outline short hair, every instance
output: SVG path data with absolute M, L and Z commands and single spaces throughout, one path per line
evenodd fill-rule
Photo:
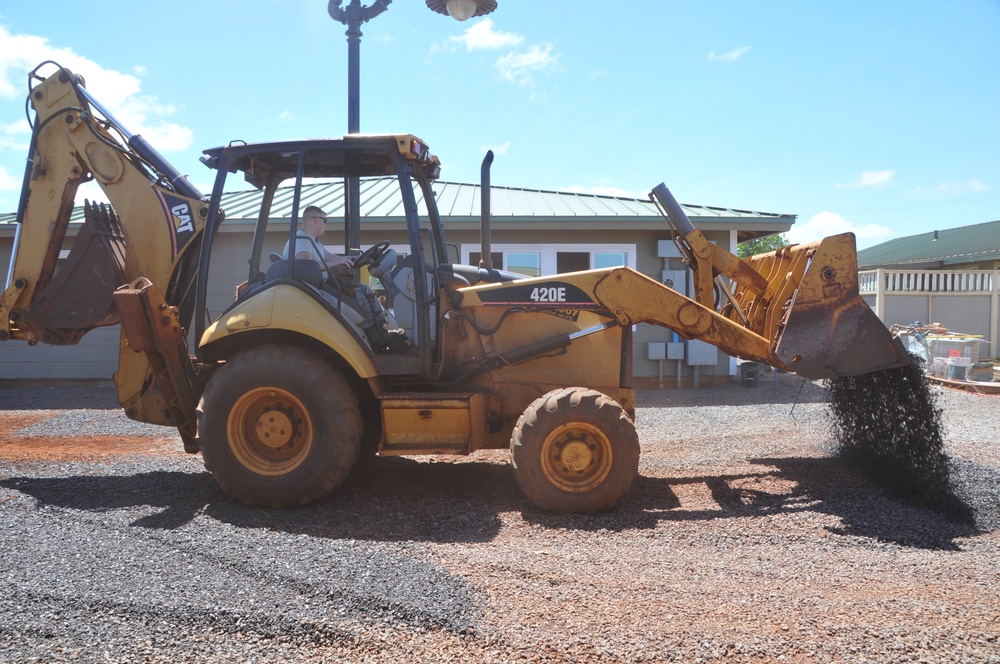
M 309 216 L 315 213 L 318 213 L 325 216 L 325 212 L 319 207 L 314 205 L 310 205 L 304 209 L 300 218 L 300 224 L 304 222 Z

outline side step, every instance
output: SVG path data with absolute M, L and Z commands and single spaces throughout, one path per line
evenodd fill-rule
M 379 456 L 434 454 L 467 454 L 485 446 L 487 441 L 487 396 L 481 393 L 399 393 L 380 397 L 383 436 L 379 446 Z

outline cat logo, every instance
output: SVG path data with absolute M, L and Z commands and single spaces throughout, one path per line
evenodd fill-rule
M 192 216 L 190 206 L 185 202 L 172 207 L 171 211 L 173 215 L 173 222 L 177 233 L 192 232 L 194 229 Z
M 168 224 L 168 229 L 171 240 L 172 255 L 176 257 L 194 236 L 196 232 L 194 216 L 190 203 L 185 199 L 165 193 L 158 192 Z

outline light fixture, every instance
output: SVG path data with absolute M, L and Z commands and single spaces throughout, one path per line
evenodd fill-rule
M 496 0 L 426 0 L 426 6 L 436 12 L 450 16 L 460 21 L 464 21 L 477 16 L 482 16 L 490 13 L 497 8 L 497 4 Z

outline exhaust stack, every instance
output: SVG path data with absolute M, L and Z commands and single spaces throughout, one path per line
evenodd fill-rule
M 488 150 L 483 160 L 481 168 L 481 258 L 478 266 L 488 270 L 493 268 L 491 257 L 491 192 L 490 169 L 494 156 L 493 150 Z

